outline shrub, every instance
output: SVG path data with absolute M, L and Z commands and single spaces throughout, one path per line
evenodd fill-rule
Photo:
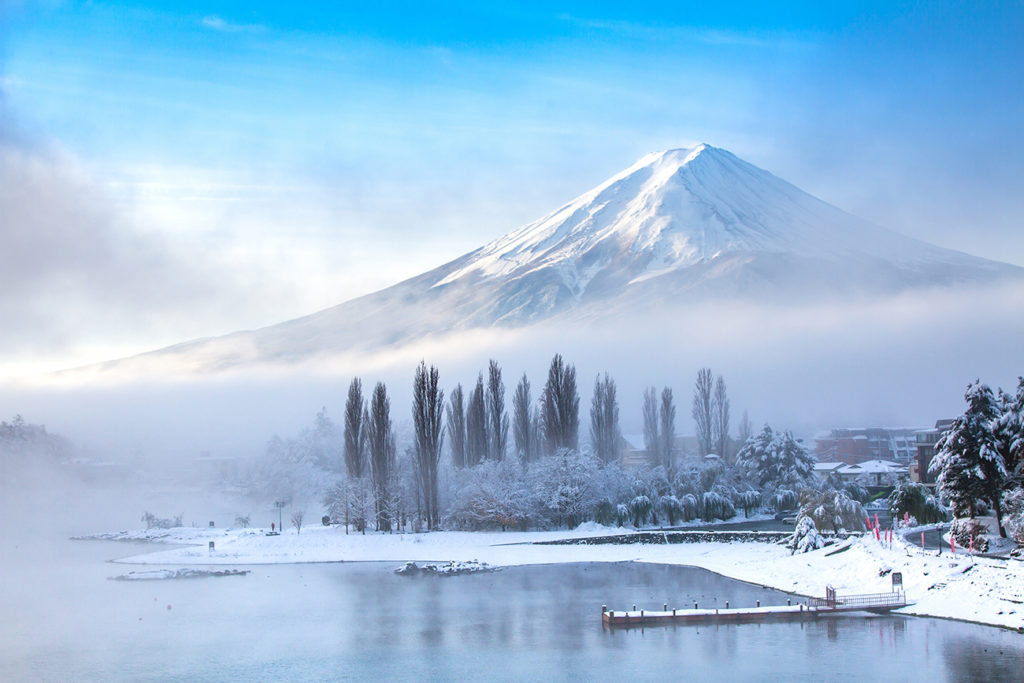
M 800 516 L 797 521 L 794 533 L 789 542 L 787 547 L 791 548 L 791 554 L 808 552 L 822 548 L 825 544 L 824 540 L 820 535 L 812 518 L 808 516 Z
M 987 552 L 989 546 L 987 537 L 988 529 L 980 520 L 969 518 L 958 518 L 953 520 L 950 533 L 957 545 L 965 549 L 972 547 L 975 552 Z

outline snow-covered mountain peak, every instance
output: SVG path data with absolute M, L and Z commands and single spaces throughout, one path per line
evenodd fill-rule
M 180 345 L 150 355 L 160 364 L 175 356 L 187 367 L 218 370 L 261 360 L 288 362 L 358 347 L 377 350 L 455 331 L 520 327 L 544 321 L 597 322 L 612 328 L 638 315 L 661 319 L 713 301 L 793 305 L 797 300 L 814 301 L 977 284 L 1024 277 L 1024 269 L 936 247 L 884 229 L 850 215 L 722 149 L 703 144 L 690 149 L 672 149 L 649 155 L 553 212 L 447 264 L 390 287 L 301 318 L 258 330 Z
M 460 260 L 433 284 L 440 287 L 463 279 L 518 278 L 550 270 L 567 289 L 579 297 L 595 278 L 625 285 L 730 256 L 768 253 L 832 259 L 866 256 L 894 261 L 942 258 L 953 254 L 880 228 L 845 213 L 724 150 L 703 143 L 691 149 L 674 149 L 646 155 L 628 168 L 546 216 L 488 244 Z

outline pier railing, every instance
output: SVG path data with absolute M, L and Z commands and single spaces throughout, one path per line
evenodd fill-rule
M 839 595 L 831 594 L 824 598 L 810 598 L 808 604 L 813 607 L 820 608 L 842 608 L 861 607 L 866 609 L 873 608 L 889 608 L 906 605 L 906 595 L 901 591 L 883 593 L 850 595 Z

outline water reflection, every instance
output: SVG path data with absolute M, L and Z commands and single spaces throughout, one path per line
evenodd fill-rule
M 1024 667 L 1024 638 L 1014 633 L 954 622 L 896 617 L 835 617 L 811 621 L 612 630 L 601 627 L 600 606 L 681 607 L 697 602 L 709 606 L 785 603 L 785 595 L 695 569 L 630 563 L 558 565 L 508 568 L 500 572 L 456 577 L 396 577 L 391 564 L 328 564 L 257 567 L 248 577 L 132 584 L 105 580 L 115 569 L 97 560 L 98 545 L 71 548 L 81 554 L 79 564 L 44 572 L 48 583 L 8 594 L 4 614 L 40 613 L 45 627 L 0 640 L 0 678 L 7 680 L 192 680 L 220 680 L 384 678 L 394 680 L 482 679 L 495 680 L 554 679 L 616 680 L 689 677 L 740 680 L 828 680 L 840 677 L 882 680 L 1017 680 Z M 62 604 L 59 612 L 38 609 Z

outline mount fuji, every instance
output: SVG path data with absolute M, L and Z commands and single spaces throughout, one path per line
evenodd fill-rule
M 817 301 L 892 294 L 919 288 L 950 288 L 1024 276 L 1024 269 L 946 249 L 904 236 L 850 215 L 722 149 L 703 144 L 691 149 L 679 149 L 651 154 L 548 215 L 433 270 L 390 287 L 301 318 L 260 329 L 193 341 L 134 357 L 131 361 L 160 360 L 205 372 L 263 362 L 290 363 L 341 351 L 398 347 L 430 336 L 483 328 L 517 328 L 552 320 L 599 321 L 627 313 L 661 312 L 667 308 L 718 300 L 761 302 Z

